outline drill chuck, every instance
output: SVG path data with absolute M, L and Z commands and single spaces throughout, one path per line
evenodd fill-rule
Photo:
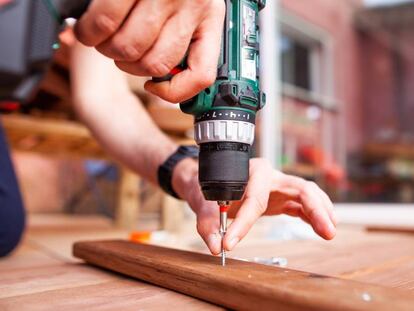
M 249 112 L 226 109 L 207 112 L 195 119 L 195 140 L 200 147 L 199 164 L 199 180 L 202 191 L 207 200 L 217 201 L 221 200 L 226 201 L 240 200 L 243 196 L 249 175 L 249 168 L 250 150 L 254 140 L 255 126 L 255 115 Z
M 234 142 L 212 142 L 208 143 L 204 143 L 200 145 L 199 163 L 199 180 L 202 191 L 207 200 L 216 201 L 233 201 L 242 199 L 248 180 L 249 173 L 250 145 Z

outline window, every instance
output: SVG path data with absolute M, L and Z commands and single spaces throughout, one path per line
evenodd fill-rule
M 311 68 L 310 59 L 312 51 L 310 46 L 297 41 L 293 38 L 289 37 L 288 35 L 282 34 L 280 43 L 282 56 L 282 82 L 310 91 L 312 91 L 311 84 Z
M 288 13 L 284 12 L 281 17 L 281 34 L 279 38 L 279 43 L 281 50 L 281 67 L 282 89 L 284 95 L 296 98 L 326 108 L 331 108 L 335 105 L 333 87 L 334 83 L 333 78 L 333 59 L 331 41 L 330 35 L 323 30 L 312 24 Z
M 282 133 L 283 137 L 282 146 L 282 171 L 316 181 L 326 189 L 336 183 L 339 184 L 343 175 L 341 159 L 338 152 L 341 147 L 337 138 L 339 126 L 341 126 L 335 106 L 334 94 L 333 90 L 339 81 L 335 81 L 333 77 L 334 56 L 333 51 L 334 33 L 319 27 L 314 23 L 285 11 L 282 11 L 280 17 L 280 33 L 278 37 L 280 50 L 282 105 Z

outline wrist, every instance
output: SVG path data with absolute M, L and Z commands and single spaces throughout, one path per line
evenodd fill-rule
M 172 177 L 172 186 L 174 190 L 179 196 L 181 198 L 186 201 L 190 201 L 190 195 L 196 185 L 198 188 L 198 164 L 196 160 L 191 158 L 186 158 L 178 163 L 174 169 Z

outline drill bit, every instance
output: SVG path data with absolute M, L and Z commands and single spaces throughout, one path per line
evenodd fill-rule
M 220 210 L 220 234 L 222 239 L 221 244 L 221 262 L 222 266 L 226 266 L 226 255 L 224 247 L 224 237 L 226 233 L 227 229 L 227 212 L 229 205 L 230 205 L 228 201 L 218 201 L 218 203 Z

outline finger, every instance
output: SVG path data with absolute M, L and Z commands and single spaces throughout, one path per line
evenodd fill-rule
M 294 201 L 289 201 L 285 203 L 283 207 L 283 214 L 285 214 L 291 216 L 297 217 L 303 213 L 302 206 L 301 204 Z M 271 210 L 272 208 L 273 207 L 269 206 L 268 210 Z M 267 213 L 264 215 L 268 215 Z M 271 215 L 270 213 L 269 215 Z
M 310 182 L 298 177 L 288 175 L 280 173 L 278 178 L 280 186 L 285 187 L 289 187 L 296 190 L 298 198 L 302 204 L 304 213 L 309 220 L 315 232 L 325 239 L 331 239 L 335 236 L 336 232 L 335 226 L 330 216 L 328 210 L 331 208 L 326 206 L 327 202 L 322 195 L 323 191 L 313 182 Z
M 269 198 L 270 180 L 262 177 L 266 175 L 266 171 L 268 170 L 267 165 L 263 165 L 252 171 L 248 186 L 246 190 L 246 195 L 241 207 L 240 207 L 234 220 L 228 229 L 223 241 L 225 249 L 232 250 L 245 236 L 250 230 L 253 225 L 262 214 L 266 211 Z
M 293 209 L 297 209 L 302 210 L 302 204 L 297 202 L 293 200 L 288 200 L 282 203 L 277 203 L 276 205 L 272 204 L 271 200 L 269 200 L 267 209 L 264 214 L 266 216 L 271 216 L 283 214 L 287 214 L 287 211 L 289 211 Z
M 219 211 L 215 203 L 209 204 L 197 213 L 197 230 L 199 234 L 205 242 L 212 254 L 217 255 L 221 252 L 221 236 L 219 232 Z
M 268 207 L 264 215 L 269 216 L 284 214 L 285 214 L 292 217 L 299 217 L 305 222 L 310 225 L 310 221 L 304 213 L 302 204 L 292 199 L 292 200 L 284 202 L 282 208 L 281 208 L 279 203 L 276 205 L 272 205 L 271 201 L 269 199 Z
M 311 182 L 307 182 L 301 191 L 300 196 L 303 203 L 303 210 L 305 215 L 306 215 L 315 231 L 317 233 L 322 237 L 329 240 L 335 236 L 336 232 L 335 226 L 333 223 L 325 206 L 325 203 L 320 194 L 318 188 L 315 184 Z
M 152 47 L 141 59 L 134 63 L 126 62 L 116 62 L 116 65 L 122 70 L 138 76 L 142 76 L 161 77 L 165 76 L 182 61 L 189 47 L 194 30 L 193 26 L 194 22 L 183 14 L 178 14 L 169 19 L 161 32 L 157 41 Z
M 329 197 L 328 196 L 317 184 L 313 183 L 310 184 L 313 184 L 314 191 L 317 192 L 321 200 L 322 200 L 323 206 L 326 210 L 333 224 L 336 226 L 337 222 L 336 216 L 333 210 L 334 208 L 333 204 Z M 283 186 L 289 186 L 297 189 L 304 186 L 306 184 L 306 180 L 305 180 L 301 178 L 284 174 L 278 173 L 283 176 L 278 178 L 280 179 Z
M 284 206 L 284 211 L 283 213 L 289 216 L 294 217 L 298 217 L 302 219 L 302 220 L 310 225 L 310 221 L 309 220 L 303 212 L 302 205 L 295 202 L 287 202 L 285 208 Z
M 320 188 L 318 186 L 320 194 L 320 195 L 323 201 L 324 201 L 324 205 L 333 224 L 336 226 L 338 222 L 334 210 L 334 206 L 331 200 L 327 194 Z
M 168 101 L 175 103 L 181 102 L 194 96 L 213 84 L 215 80 L 217 72 L 217 66 L 220 52 L 220 48 L 225 10 L 224 1 L 215 1 L 216 8 L 213 14 L 208 14 L 208 17 L 202 22 L 197 30 L 190 47 L 187 62 L 188 68 L 179 74 L 175 75 L 172 80 L 160 83 L 155 83 L 149 80 L 145 85 L 145 89 L 150 92 Z
M 280 188 L 276 184 L 276 187 L 280 189 L 278 189 L 271 192 L 268 205 L 272 209 L 267 211 L 270 212 L 270 211 L 275 214 L 279 214 L 283 212 L 282 208 L 286 202 L 291 201 L 295 201 L 299 203 L 300 203 L 297 193 L 298 192 L 293 192 L 292 189 L 288 188 Z
M 79 41 L 88 46 L 95 46 L 104 41 L 116 32 L 122 24 L 132 8 L 135 4 L 137 0 L 125 0 L 121 1 L 105 0 L 95 0 L 90 5 L 87 11 L 76 24 L 75 28 L 75 32 Z
M 170 17 L 173 13 L 173 6 L 165 4 L 161 7 L 164 2 L 149 0 L 141 0 L 135 7 L 126 21 L 113 37 L 101 44 L 97 47 L 98 51 L 108 57 L 118 61 L 134 62 L 140 59 L 151 47 L 157 39 L 162 29 Z M 132 67 L 134 64 L 128 64 Z

